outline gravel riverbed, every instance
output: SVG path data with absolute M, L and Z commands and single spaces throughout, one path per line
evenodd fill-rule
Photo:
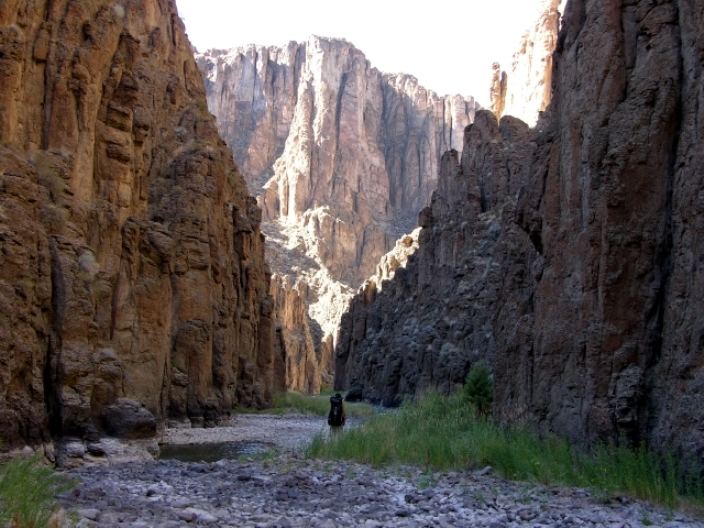
M 294 451 L 305 447 L 317 433 L 327 433 L 328 427 L 325 418 L 315 416 L 295 415 L 241 414 L 231 418 L 228 423 L 221 427 L 207 428 L 181 428 L 167 429 L 162 440 L 163 443 L 171 445 L 184 445 L 198 443 L 238 442 L 242 441 L 251 442 L 259 442 L 286 451 Z M 357 425 L 358 421 L 352 420 L 351 426 Z
M 66 509 L 72 511 L 78 520 L 78 527 L 161 527 L 198 526 L 223 527 L 519 527 L 601 527 L 618 528 L 656 526 L 671 528 L 696 526 L 704 527 L 704 523 L 686 515 L 623 498 L 599 497 L 585 490 L 547 487 L 532 484 L 511 482 L 496 478 L 488 468 L 482 471 L 431 473 L 415 468 L 374 469 L 363 465 L 341 461 L 306 460 L 298 451 L 321 427 L 321 418 L 248 415 L 237 417 L 231 427 L 208 429 L 181 429 L 167 432 L 166 439 L 181 444 L 231 441 L 262 442 L 278 448 L 254 459 L 226 459 L 210 463 L 162 460 L 76 468 L 68 473 L 80 481 L 78 487 L 60 500 Z

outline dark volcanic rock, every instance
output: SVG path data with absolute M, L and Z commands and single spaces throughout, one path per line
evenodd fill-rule
M 161 425 L 167 417 L 208 422 L 237 403 L 261 405 L 270 400 L 273 331 L 263 239 L 259 230 L 260 212 L 242 180 L 206 106 L 204 87 L 173 0 L 126 0 L 122 2 L 60 0 L 52 2 L 11 0 L 0 2 L 0 440 L 4 446 L 44 441 L 49 433 L 95 437 L 104 414 L 121 397 L 145 405 L 134 425 L 141 435 L 154 424 L 140 415 L 150 412 Z
M 460 165 L 456 151 L 446 153 L 442 160 L 441 179 L 430 208 L 421 214 L 425 227 L 419 235 L 420 248 L 378 293 L 375 283 L 369 283 L 354 300 L 349 312 L 343 317 L 336 355 L 336 384 L 341 388 L 349 386 L 362 391 L 364 397 L 389 405 L 397 405 L 403 395 L 434 387 L 449 391 L 462 382 L 471 363 L 481 358 L 495 359 L 497 349 L 516 338 L 519 327 L 495 335 L 492 324 L 499 317 L 514 317 L 529 329 L 531 318 L 521 320 L 533 285 L 533 275 L 524 270 L 540 269 L 540 260 L 530 240 L 517 223 L 516 192 L 524 183 L 528 172 L 525 167 L 535 147 L 528 139 L 528 127 L 513 118 L 504 118 L 499 128 L 493 115 L 482 110 L 466 133 L 466 144 L 475 141 L 474 147 L 465 148 L 465 155 Z M 477 172 L 479 159 L 492 170 L 492 178 L 483 179 Z M 505 269 L 501 263 L 512 261 L 511 269 Z
M 106 432 L 110 435 L 122 438 L 132 439 L 139 438 L 148 438 L 154 436 L 156 432 L 156 421 L 154 415 L 137 402 L 124 398 L 120 398 L 113 404 L 107 407 L 103 414 L 104 427 Z
M 639 1 L 622 4 L 569 1 L 555 55 L 552 102 L 533 132 L 505 117 L 498 126 L 486 114 L 467 130 L 461 168 L 451 156 L 446 157 L 430 217 L 424 213 L 419 251 L 380 295 L 362 291 L 345 317 L 337 353 L 338 386 L 362 385 L 365 396 L 389 402 L 433 384 L 447 390 L 462 379 L 473 360 L 486 357 L 493 364 L 496 379 L 495 414 L 505 420 L 525 420 L 580 441 L 599 439 L 646 441 L 657 447 L 671 447 L 704 456 L 704 239 L 702 232 L 704 181 L 704 138 L 702 63 L 704 12 L 699 2 L 684 0 L 665 2 Z

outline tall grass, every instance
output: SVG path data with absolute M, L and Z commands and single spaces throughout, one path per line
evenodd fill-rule
M 476 415 L 472 408 L 462 401 L 461 395 L 446 397 L 430 392 L 416 402 L 404 405 L 397 412 L 376 415 L 360 427 L 352 430 L 337 438 L 327 440 L 322 435 L 315 438 L 307 453 L 313 457 L 350 459 L 374 465 L 403 464 L 419 465 L 441 470 L 491 466 L 502 476 L 508 479 L 593 488 L 607 492 L 617 492 L 673 507 L 684 501 L 704 508 L 704 490 L 701 468 L 687 468 L 673 457 L 655 454 L 644 449 L 633 450 L 602 445 L 589 452 L 574 449 L 566 440 L 555 437 L 542 437 L 524 427 L 504 428 Z
M 58 507 L 55 498 L 57 494 L 67 491 L 74 486 L 71 482 L 40 463 L 37 458 L 17 458 L 9 461 L 0 466 L 0 527 L 10 526 L 20 528 L 38 528 L 47 526 L 52 514 Z
M 319 416 L 327 416 L 330 409 L 329 394 L 313 395 L 307 395 L 296 392 L 283 392 L 273 396 L 273 404 L 271 408 L 255 411 L 248 409 L 238 409 L 238 412 L 253 413 L 251 412 L 271 414 L 287 414 L 294 413 Z M 345 402 L 344 405 L 347 417 L 369 417 L 376 413 L 373 406 L 365 403 L 353 403 Z

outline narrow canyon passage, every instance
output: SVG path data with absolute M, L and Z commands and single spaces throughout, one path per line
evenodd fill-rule
M 362 0 L 339 13 L 320 0 L 260 4 L 219 0 L 0 0 L 0 528 L 221 527 L 582 527 L 587 528 L 704 527 L 704 0 L 500 0 L 412 5 Z M 238 40 L 252 27 L 266 35 L 253 44 Z

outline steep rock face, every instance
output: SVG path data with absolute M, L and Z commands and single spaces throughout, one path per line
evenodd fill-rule
M 275 389 L 312 393 L 320 392 L 321 382 L 331 383 L 332 379 L 330 372 L 320 373 L 321 362 L 317 355 L 312 332 L 308 320 L 307 306 L 305 300 L 307 296 L 305 292 L 300 291 L 304 285 L 300 283 L 294 286 L 290 285 L 287 278 L 274 275 L 272 279 L 271 292 L 274 302 L 274 318 L 276 329 L 276 335 L 274 351 L 274 375 Z
M 407 75 L 384 75 L 370 65 L 363 53 L 344 41 L 313 37 L 303 44 L 291 43 L 283 48 L 253 46 L 227 51 L 213 50 L 198 56 L 198 64 L 205 75 L 209 108 L 217 117 L 221 133 L 233 150 L 253 192 L 258 193 L 266 221 L 264 229 L 270 237 L 270 252 L 278 255 L 271 260 L 274 272 L 307 282 L 311 315 L 327 340 L 336 332 L 340 312 L 353 292 L 374 270 L 381 256 L 391 248 L 398 237 L 411 230 L 418 211 L 425 206 L 436 183 L 441 152 L 461 144 L 463 129 L 472 122 L 477 105 L 472 98 L 441 97 L 419 85 L 416 79 Z M 292 260 L 288 254 L 293 248 L 302 257 Z
M 549 425 L 576 437 L 580 434 L 650 440 L 659 445 L 671 444 L 704 454 L 704 412 L 701 405 L 702 353 L 698 340 L 704 326 L 701 309 L 702 297 L 697 292 L 697 259 L 703 255 L 704 248 L 687 234 L 699 210 L 695 196 L 702 194 L 701 142 L 695 147 L 691 138 L 702 137 L 701 107 L 701 32 L 704 28 L 701 5 L 687 1 L 655 3 L 643 1 L 617 7 L 573 1 L 568 5 L 558 50 L 554 98 L 551 108 L 552 143 L 544 170 L 536 172 L 536 180 L 545 186 L 541 197 L 535 192 L 527 202 L 540 213 L 546 270 L 536 288 L 533 372 L 546 371 L 532 381 L 533 394 L 520 394 L 536 412 L 545 409 Z
M 418 248 L 418 239 L 421 228 L 417 228 L 410 233 L 403 236 L 397 240 L 393 249 L 381 257 L 374 274 L 365 281 L 365 286 L 373 282 L 377 289 L 382 289 L 384 282 L 392 279 L 399 268 L 405 267 L 411 255 L 413 255 Z
M 273 329 L 259 210 L 234 166 L 231 155 L 206 108 L 204 87 L 173 1 L 12 1 L 0 3 L 0 369 L 0 430 L 4 447 L 47 440 L 49 434 L 93 437 L 107 431 L 125 436 L 147 436 L 168 419 L 212 422 L 236 403 L 262 405 L 271 398 Z M 124 431 L 125 424 L 134 423 L 134 431 Z
M 499 118 L 505 115 L 514 116 L 533 126 L 537 123 L 539 113 L 545 110 L 550 102 L 552 86 L 552 57 L 557 41 L 561 15 L 567 0 L 544 0 L 538 3 L 539 16 L 534 26 L 522 36 L 518 49 L 513 56 L 509 71 L 502 71 L 498 63 L 493 64 L 489 98 L 490 104 L 489 109 Z
M 342 320 L 336 355 L 335 385 L 387 405 L 397 405 L 403 396 L 434 387 L 447 391 L 462 383 L 471 363 L 483 357 L 493 361 L 499 348 L 513 337 L 504 332 L 497 334 L 493 332 L 494 321 L 501 316 L 521 318 L 521 308 L 513 307 L 513 297 L 519 295 L 518 305 L 530 296 L 531 275 L 525 273 L 537 259 L 531 242 L 516 224 L 516 193 L 526 182 L 534 145 L 528 141 L 529 128 L 514 118 L 505 118 L 499 127 L 493 114 L 481 110 L 466 134 L 464 154 L 461 161 L 454 150 L 443 155 L 438 191 L 433 194 L 431 206 L 420 213 L 419 222 L 422 228 L 418 237 L 419 248 L 380 290 L 373 280 L 355 297 Z M 494 178 L 484 180 L 477 176 L 487 167 Z M 503 267 L 502 262 L 516 260 L 509 270 Z M 530 320 L 524 323 L 530 330 Z
M 699 3 L 688 0 L 656 3 L 644 0 L 621 5 L 569 0 L 557 48 L 552 102 L 537 128 L 529 133 L 505 116 L 501 121 L 498 138 L 490 119 L 481 117 L 467 132 L 461 168 L 445 165 L 431 211 L 421 214 L 420 248 L 405 270 L 373 300 L 356 299 L 343 324 L 345 335 L 336 351 L 339 371 L 338 386 L 358 384 L 363 394 L 389 402 L 428 383 L 444 387 L 459 380 L 475 358 L 486 357 L 493 363 L 496 381 L 494 414 L 505 420 L 526 420 L 579 441 L 600 439 L 640 442 L 704 456 L 704 373 L 702 269 L 704 249 L 700 239 L 704 182 L 702 178 L 702 36 L 704 13 Z M 441 301 L 446 309 L 426 318 L 413 317 L 409 305 L 431 306 Z M 434 205 L 444 200 L 451 211 L 444 216 Z M 448 363 L 462 371 L 447 381 Z M 515 167 L 515 176 L 499 173 L 503 166 Z M 443 302 L 443 295 L 454 287 L 455 297 Z M 407 331 L 415 332 L 416 339 L 406 339 Z M 382 323 L 391 337 L 379 333 Z M 388 350 L 398 351 L 387 361 Z

